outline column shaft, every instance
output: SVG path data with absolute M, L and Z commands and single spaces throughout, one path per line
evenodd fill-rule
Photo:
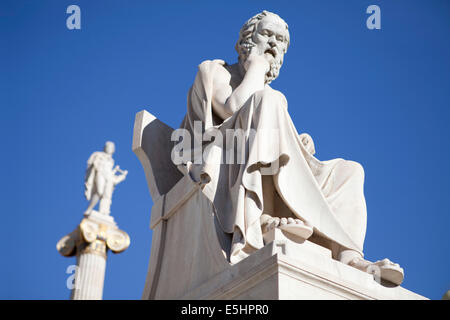
M 96 253 L 86 252 L 84 250 L 77 255 L 77 263 L 78 267 L 75 278 L 75 287 L 72 291 L 71 300 L 100 300 L 102 299 L 106 265 L 106 255 L 104 256 Z

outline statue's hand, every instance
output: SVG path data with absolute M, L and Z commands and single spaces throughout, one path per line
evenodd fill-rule
M 258 52 L 256 48 L 253 48 L 250 54 L 244 63 L 244 67 L 246 71 L 247 71 L 252 68 L 262 71 L 264 75 L 270 70 L 270 65 L 268 61 L 263 53 Z

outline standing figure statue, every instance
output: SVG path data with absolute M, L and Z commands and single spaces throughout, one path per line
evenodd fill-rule
M 106 215 L 110 215 L 110 210 L 112 195 L 115 186 L 121 182 L 124 181 L 128 173 L 128 170 L 121 170 L 118 165 L 114 167 L 114 161 L 112 157 L 115 150 L 115 146 L 113 142 L 107 141 L 105 144 L 104 151 L 94 152 L 89 158 L 87 162 L 87 168 L 85 178 L 85 193 L 86 199 L 90 202 L 88 207 L 84 214 L 85 216 L 89 216 L 98 202 L 100 201 L 99 208 L 99 212 Z M 116 175 L 117 171 L 121 174 Z
M 115 150 L 115 144 L 109 141 L 105 143 L 104 150 L 92 153 L 87 162 L 87 168 L 85 178 L 85 196 L 90 202 L 81 221 L 72 232 L 61 238 L 56 246 L 59 253 L 66 257 L 76 256 L 76 266 L 72 286 L 67 281 L 67 287 L 71 289 L 71 300 L 101 300 L 103 296 L 103 290 L 108 252 L 119 253 L 127 249 L 130 244 L 130 236 L 124 231 L 119 229 L 114 219 L 110 214 L 111 199 L 114 188 L 118 183 L 124 181 L 128 172 L 119 168 L 119 166 L 114 167 L 114 161 L 112 157 Z M 99 211 L 92 210 L 99 202 Z M 116 175 L 117 171 L 121 174 Z

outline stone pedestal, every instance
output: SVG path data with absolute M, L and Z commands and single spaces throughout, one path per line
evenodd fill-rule
M 130 241 L 128 234 L 118 228 L 112 216 L 102 214 L 96 211 L 92 211 L 92 213 L 84 218 L 74 231 L 60 240 L 57 245 L 57 250 L 64 256 L 68 257 L 73 256 L 77 256 L 77 268 L 75 274 L 75 280 L 71 295 L 72 300 L 102 300 L 107 255 L 108 249 L 118 254 L 128 248 Z
M 373 276 L 332 259 L 330 250 L 308 241 L 299 244 L 290 240 L 281 230 L 275 229 L 267 236 L 268 244 L 262 249 L 235 265 L 218 274 L 183 296 L 182 299 L 277 299 L 285 300 L 289 299 L 302 300 L 315 299 L 338 300 L 354 300 L 393 299 L 397 300 L 426 299 L 422 296 L 401 287 L 386 287 L 376 282 Z

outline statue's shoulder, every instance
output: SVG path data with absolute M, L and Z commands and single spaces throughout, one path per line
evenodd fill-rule
M 92 153 L 87 162 L 88 166 L 92 165 L 96 159 L 102 158 L 105 157 L 105 153 L 101 151 L 97 151 Z
M 206 60 L 199 64 L 197 76 L 199 81 L 208 83 L 211 81 L 217 84 L 218 83 L 222 84 L 223 83 L 228 83 L 231 76 L 230 72 L 226 69 L 227 64 L 224 60 L 218 59 L 213 60 Z
M 268 89 L 269 87 L 270 89 L 273 93 L 274 94 L 278 96 L 279 96 L 279 97 L 287 106 L 287 100 L 284 94 L 280 91 L 272 88 L 271 86 L 267 85 Z
M 208 68 L 218 66 L 224 66 L 228 64 L 223 60 L 219 59 L 215 59 L 213 60 L 205 60 L 198 65 L 199 69 L 202 68 Z
M 222 72 L 226 72 L 226 69 L 224 68 L 227 64 L 224 60 L 218 59 L 214 59 L 216 60 L 206 60 L 199 64 L 198 67 L 199 73 L 203 74 L 207 74 L 209 75 L 217 71 Z

